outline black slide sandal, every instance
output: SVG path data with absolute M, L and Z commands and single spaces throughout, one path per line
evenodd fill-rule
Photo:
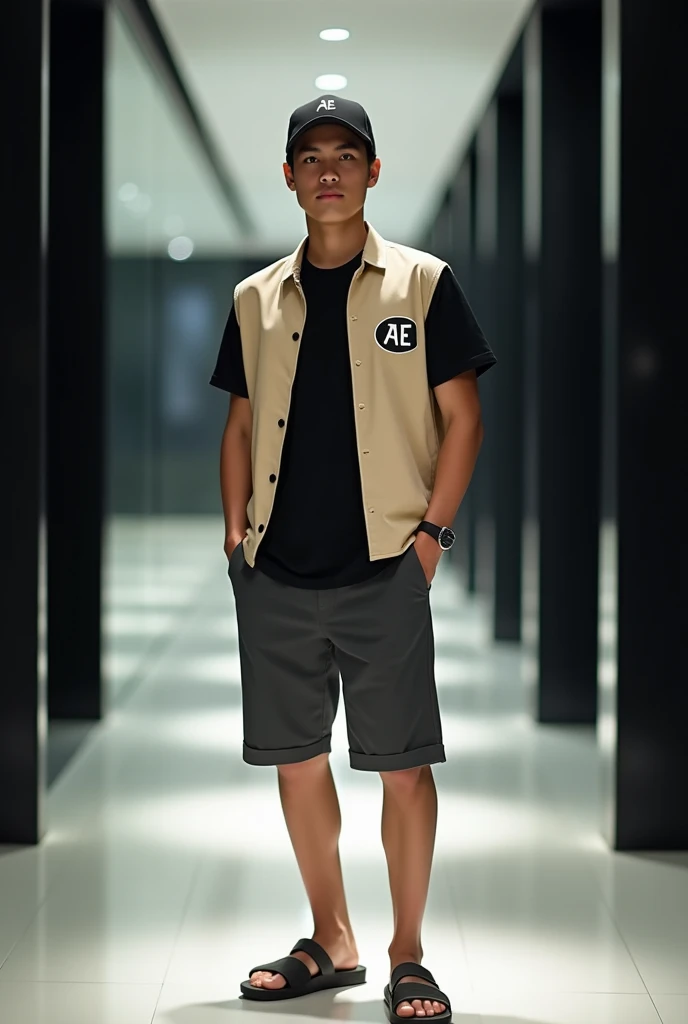
M 311 939 L 301 939 L 292 948 L 291 953 L 299 951 L 306 953 L 315 961 L 320 970 L 315 976 L 311 976 L 309 969 L 300 959 L 290 956 L 252 968 L 249 972 L 249 978 L 240 985 L 244 998 L 260 1001 L 272 1001 L 293 998 L 327 989 L 365 984 L 366 976 L 366 968 L 360 965 L 353 969 L 336 970 L 327 952 L 316 942 Z M 279 989 L 267 989 L 250 984 L 250 977 L 258 971 L 267 971 L 280 974 L 286 979 L 286 985 Z
M 391 1024 L 403 1024 L 417 1019 L 439 1021 L 443 1024 L 448 1024 L 452 1018 L 452 1012 L 450 1000 L 438 987 L 434 978 L 430 971 L 418 964 L 411 962 L 406 962 L 397 966 L 392 972 L 390 982 L 384 989 L 384 998 L 387 1017 Z M 435 1001 L 443 1003 L 447 1009 L 443 1012 L 435 1015 L 431 1018 L 426 1017 L 400 1016 L 395 1012 L 398 1005 L 402 1002 L 411 1002 L 416 999 Z M 430 984 L 426 985 L 421 982 L 407 982 L 400 984 L 400 979 L 407 976 L 416 976 L 424 979 Z

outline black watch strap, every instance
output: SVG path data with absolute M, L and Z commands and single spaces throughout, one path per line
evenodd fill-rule
M 418 525 L 418 531 L 428 533 L 434 540 L 439 542 L 440 527 L 425 520 Z
M 449 550 L 455 542 L 455 535 L 453 530 L 448 527 L 440 527 L 425 520 L 418 525 L 418 532 L 425 532 L 435 539 L 443 551 Z

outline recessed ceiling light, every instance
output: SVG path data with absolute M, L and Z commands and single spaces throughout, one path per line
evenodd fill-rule
M 344 76 L 336 74 L 326 74 L 318 77 L 315 81 L 316 88 L 327 91 L 334 91 L 344 89 L 347 84 L 347 80 Z
M 326 41 L 343 41 L 349 38 L 350 34 L 348 30 L 337 28 L 333 28 L 329 29 L 326 29 L 320 32 L 320 38 Z
M 171 258 L 177 261 L 182 261 L 188 259 L 194 251 L 194 245 L 191 239 L 185 236 L 178 236 L 170 241 L 168 247 L 168 253 Z

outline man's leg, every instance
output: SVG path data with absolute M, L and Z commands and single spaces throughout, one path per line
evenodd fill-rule
M 317 591 L 284 586 L 247 565 L 242 548 L 230 564 L 230 578 L 235 592 L 241 661 L 244 732 L 244 760 L 253 765 L 277 765 L 279 788 L 286 823 L 312 909 L 315 929 L 313 938 L 325 949 L 337 970 L 357 968 L 358 957 L 346 906 L 338 848 L 341 823 L 339 805 L 329 765 L 330 734 L 339 701 L 339 674 L 332 658 L 330 644 L 321 629 Z M 255 971 L 250 980 L 258 987 L 277 989 L 285 987 L 283 975 Z M 304 962 L 314 976 L 319 969 L 308 955 L 298 950 L 292 955 Z M 305 759 L 293 764 L 278 764 L 297 748 Z
M 387 860 L 394 917 L 394 934 L 389 949 L 391 969 L 406 961 L 422 962 L 421 928 L 428 892 L 435 840 L 437 816 L 437 796 L 431 766 L 394 771 L 380 772 L 383 785 L 382 839 Z M 403 1002 L 395 1009 L 399 1016 L 418 1017 L 430 1017 L 445 1010 L 444 1004 L 429 1000 L 414 1000 L 413 1003 Z M 408 976 L 403 981 L 424 980 Z
M 326 950 L 337 969 L 354 969 L 358 964 L 358 954 L 347 909 L 338 845 L 341 828 L 340 808 L 327 754 L 322 754 L 300 763 L 278 766 L 279 790 L 286 823 L 313 914 L 314 928 L 313 938 Z M 258 987 L 277 989 L 284 986 L 285 980 L 281 975 L 258 971 L 250 979 Z M 298 951 L 292 955 L 305 962 L 314 976 L 319 968 L 308 954 Z

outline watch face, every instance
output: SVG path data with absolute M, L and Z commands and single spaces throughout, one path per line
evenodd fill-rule
M 448 527 L 443 527 L 440 531 L 438 539 L 440 545 L 443 550 L 447 550 L 451 548 L 455 542 L 456 537 L 454 531 Z

